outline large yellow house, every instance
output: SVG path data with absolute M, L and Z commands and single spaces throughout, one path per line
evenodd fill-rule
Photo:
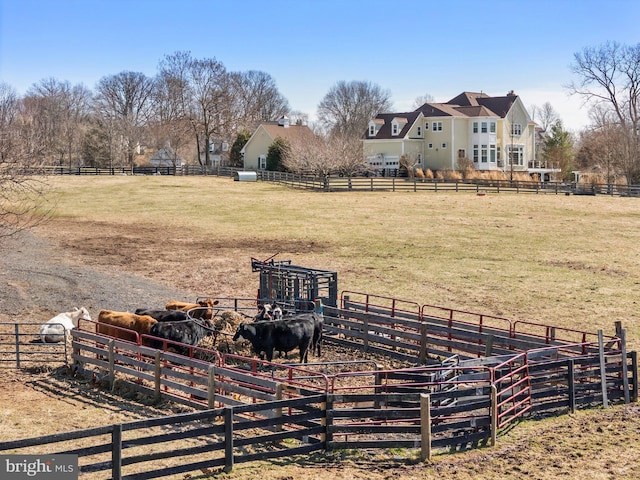
M 290 142 L 305 138 L 314 135 L 309 126 L 296 124 L 290 125 L 288 117 L 282 117 L 279 121 L 260 124 L 251 136 L 241 151 L 243 158 L 244 170 L 262 170 L 266 169 L 266 160 L 269 147 L 277 138 L 281 138 Z
M 512 91 L 503 96 L 492 97 L 484 93 L 464 92 L 445 103 L 425 103 L 413 112 L 380 114 L 370 122 L 363 139 L 365 157 L 371 168 L 386 173 L 399 168 L 400 159 L 404 154 L 416 168 L 439 170 L 452 170 L 457 168 L 461 160 L 471 161 L 476 170 L 496 170 L 538 173 L 543 181 L 548 180 L 550 174 L 557 170 L 541 168 L 535 164 L 535 126 L 519 97 Z

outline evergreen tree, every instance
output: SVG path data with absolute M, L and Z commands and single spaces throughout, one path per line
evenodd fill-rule
M 230 166 L 233 167 L 241 168 L 244 166 L 241 151 L 244 147 L 250 138 L 251 134 L 248 130 L 242 130 L 237 136 L 230 150 Z
M 277 137 L 268 149 L 266 161 L 266 169 L 270 171 L 286 171 L 283 165 L 283 161 L 287 154 L 290 148 L 289 143 L 284 139 Z
M 558 120 L 552 125 L 550 134 L 545 137 L 542 147 L 542 158 L 546 161 L 551 163 L 561 169 L 561 176 L 566 180 L 570 180 L 570 176 L 573 165 L 574 158 L 573 145 L 573 141 L 569 132 L 564 130 L 561 120 Z

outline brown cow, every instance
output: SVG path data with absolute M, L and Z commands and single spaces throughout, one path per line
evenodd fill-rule
M 167 303 L 165 307 L 168 310 L 180 310 L 186 312 L 190 312 L 191 317 L 196 318 L 203 318 L 209 320 L 213 319 L 213 307 L 219 304 L 219 300 L 215 300 L 211 298 L 206 298 L 208 299 L 201 300 L 196 303 L 190 303 L 172 300 Z
M 140 334 L 149 334 L 152 326 L 157 322 L 153 317 L 146 315 L 139 315 L 127 312 L 121 312 L 106 310 L 100 310 L 98 318 L 98 333 L 107 335 L 136 343 L 136 338 L 135 334 L 101 324 L 106 324 L 134 331 Z

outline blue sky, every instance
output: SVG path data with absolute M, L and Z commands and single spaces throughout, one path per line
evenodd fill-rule
M 293 109 L 307 112 L 313 120 L 318 103 L 337 81 L 366 80 L 391 91 L 395 111 L 409 111 L 416 97 L 429 94 L 442 103 L 465 91 L 483 91 L 490 95 L 503 95 L 512 88 L 528 107 L 551 102 L 569 130 L 578 130 L 588 122 L 587 110 L 576 97 L 568 98 L 566 85 L 576 79 L 569 69 L 575 53 L 611 40 L 630 45 L 640 42 L 640 0 L 536 0 L 507 1 L 427 0 L 409 2 L 400 0 L 233 0 L 0 0 L 0 79 L 24 94 L 33 84 L 50 77 L 93 88 L 101 77 L 131 70 L 154 76 L 162 56 L 179 51 L 190 51 L 195 58 L 215 58 L 232 71 L 261 70 L 270 74 Z

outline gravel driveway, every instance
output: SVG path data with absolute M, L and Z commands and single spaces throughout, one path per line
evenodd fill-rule
M 137 307 L 162 308 L 171 299 L 194 301 L 196 294 L 172 289 L 131 273 L 109 272 L 80 265 L 74 258 L 73 252 L 61 249 L 26 230 L 14 236 L 0 239 L 0 321 L 37 321 L 46 320 L 55 314 L 83 306 L 88 309 L 92 317 L 96 317 L 101 309 L 124 311 L 134 311 Z

